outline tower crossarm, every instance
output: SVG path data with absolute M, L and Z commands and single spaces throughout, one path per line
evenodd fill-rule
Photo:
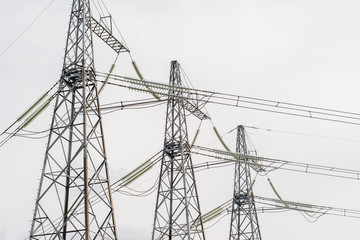
M 211 119 L 210 118 L 206 113 L 205 113 L 197 106 L 196 105 L 198 104 L 193 104 L 192 102 L 188 101 L 184 101 L 184 106 L 187 111 L 193 115 L 201 120 Z
M 124 52 L 129 52 L 129 50 L 117 39 L 113 36 L 111 31 L 110 31 L 93 17 L 91 17 L 91 22 L 90 20 L 91 25 L 91 29 L 93 33 L 94 33 L 101 39 L 117 53 Z
M 171 86 L 167 84 L 156 82 L 149 81 L 141 79 L 119 76 L 112 75 L 108 78 L 111 80 L 107 84 L 120 86 L 128 88 L 131 90 L 139 91 L 147 93 L 161 97 L 171 97 L 177 99 L 181 99 L 183 103 L 183 106 L 189 113 L 202 120 L 210 119 L 210 116 L 201 109 L 206 105 L 206 104 L 211 96 L 211 94 L 199 94 L 196 89 L 193 89 L 182 86 Z M 97 72 L 97 76 L 101 78 L 110 76 L 101 72 Z M 97 82 L 105 82 L 98 79 Z M 120 85 L 115 82 L 121 82 Z M 173 93 L 176 92 L 176 94 Z
M 233 152 L 226 151 L 215 149 L 208 148 L 194 145 L 192 147 L 192 152 L 195 153 L 206 152 L 215 154 L 210 156 L 215 158 L 232 162 L 238 162 L 245 163 L 251 167 L 251 168 L 257 172 L 264 172 L 269 170 L 265 168 L 268 166 L 263 163 L 267 163 L 265 159 L 262 157 L 255 156 Z M 197 150 L 201 151 L 199 152 L 195 151 Z

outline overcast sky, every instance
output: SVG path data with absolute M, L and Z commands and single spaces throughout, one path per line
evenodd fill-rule
M 171 60 L 178 60 L 196 88 L 354 112 L 359 112 L 360 67 L 360 2 L 353 0 L 314 0 L 310 1 L 282 0 L 242 0 L 154 1 L 106 0 L 105 2 L 146 79 L 167 83 Z M 322 137 L 249 129 L 248 133 L 259 155 L 294 161 L 326 165 L 360 170 L 360 127 L 350 125 L 278 115 L 242 109 L 209 105 L 207 108 L 217 129 L 222 135 L 240 124 L 303 134 L 326 136 Z M 32 103 L 58 80 L 61 72 L 71 1 L 57 1 L 0 57 L 1 92 L 0 97 L 0 131 L 5 130 Z M 46 139 L 35 140 L 14 138 L 0 149 L 1 173 L 0 226 L 0 240 L 11 239 L 23 239 L 28 236 L 45 148 Z M 116 180 L 150 157 L 162 147 L 166 105 L 155 108 L 138 110 L 124 110 L 103 117 L 106 142 L 112 179 Z M 344 208 L 360 209 L 360 182 L 277 170 L 269 175 L 281 196 L 287 200 Z M 360 238 L 359 219 L 329 216 L 324 216 L 314 223 L 309 223 L 298 211 L 272 214 L 259 214 L 259 222 L 263 239 L 321 239 L 334 240 L 343 239 L 356 240 Z M 150 239 L 155 203 L 155 194 L 142 198 L 129 197 L 116 193 L 114 203 L 116 210 L 116 222 L 119 229 L 119 240 Z M 35 2 L 19 1 L 0 1 L 1 53 L 28 26 L 51 1 L 41 0 Z M 202 212 L 206 212 L 216 207 L 232 197 L 233 168 L 226 168 L 200 172 L 196 175 Z M 97 39 L 94 45 L 96 69 L 106 73 L 116 55 Z M 228 239 L 230 215 L 226 215 L 219 223 L 212 222 L 206 225 L 206 236 L 208 240 Z M 110 87 L 104 91 L 101 102 L 105 103 L 123 100 L 146 98 L 147 95 Z M 209 122 L 203 122 L 197 145 L 221 148 Z M 256 195 L 276 198 L 265 177 L 258 176 L 254 189 Z M 129 57 L 125 54 L 118 59 L 116 74 L 135 76 Z M 155 167 L 150 173 L 130 187 L 143 191 L 154 182 L 159 169 Z M 29 126 L 29 130 L 44 130 L 49 127 L 51 114 L 50 109 Z M 189 136 L 191 140 L 199 124 L 197 119 L 191 116 L 188 118 Z M 236 137 L 234 132 L 225 136 L 224 141 L 234 150 Z M 194 163 L 207 160 L 193 156 Z

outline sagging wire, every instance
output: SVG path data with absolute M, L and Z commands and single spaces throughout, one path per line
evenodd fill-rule
M 330 209 L 322 213 L 318 216 L 316 217 L 314 216 L 310 216 L 310 214 L 306 212 L 297 210 L 308 222 L 313 223 L 314 223 L 319 220 L 319 218 L 326 214 Z M 309 219 L 308 217 L 315 219 L 313 220 Z M 318 213 L 321 211 L 319 210 L 316 212 Z M 316 214 L 315 212 L 314 215 Z
M 201 216 L 201 223 L 199 219 L 198 219 L 193 222 L 192 225 L 193 226 L 196 228 L 202 224 L 200 223 L 204 224 L 213 220 L 219 217 L 225 213 L 225 217 L 227 212 L 229 212 L 228 209 L 231 204 L 232 200 L 229 200 L 217 207 L 206 213 Z M 207 229 L 213 226 L 221 220 L 224 216 L 223 216 L 213 224 L 205 229 Z
M 126 193 L 134 195 L 139 196 L 144 193 L 147 193 L 153 189 L 153 187 L 149 188 L 148 190 L 142 191 L 134 189 L 128 187 L 128 185 L 145 174 L 146 173 L 153 167 L 160 162 L 161 158 L 162 157 L 158 155 L 163 151 L 160 151 L 150 159 L 146 161 L 117 181 L 113 184 L 112 183 L 113 192 L 117 192 L 122 193 L 122 188 L 126 188 L 134 192 L 136 192 L 140 193 L 140 195 L 132 194 L 134 193 L 124 192 Z M 223 164 L 223 162 L 205 162 L 207 163 L 202 163 L 193 165 L 194 172 L 199 172 L 205 170 L 212 169 L 220 167 L 226 167 L 232 165 L 233 165 L 233 163 Z M 157 177 L 157 179 L 153 186 L 157 185 L 159 179 Z
M 18 133 L 13 136 L 16 137 L 20 137 L 32 139 L 39 139 L 46 138 L 50 129 L 45 130 L 41 131 L 31 131 L 24 129 L 23 129 L 18 132 L 25 132 L 23 133 Z M 44 136 L 38 136 L 38 135 L 46 133 Z M 10 134 L 12 133 L 6 132 L 3 134 Z
M 289 206 L 282 206 L 271 204 L 263 201 L 270 201 L 276 203 L 274 204 L 279 203 L 279 200 L 272 199 L 256 196 L 255 198 L 260 199 L 255 202 L 258 204 L 263 205 L 271 207 L 271 208 L 264 209 L 264 207 L 257 208 L 257 213 L 280 213 L 290 211 L 295 211 L 301 214 L 305 219 L 306 220 L 311 223 L 315 223 L 319 218 L 325 215 L 335 215 L 328 212 L 333 208 L 329 207 L 326 207 L 325 211 L 321 212 L 323 209 L 319 208 L 318 210 L 306 209 L 299 208 L 297 205 L 308 205 L 315 208 L 319 207 L 319 206 L 307 204 L 303 204 L 294 202 L 284 201 L 290 204 L 295 205 L 295 207 Z
M 43 136 L 37 136 L 39 137 L 32 136 L 21 134 L 17 134 L 13 136 L 18 137 L 29 139 L 33 139 L 35 140 L 40 139 L 44 139 L 48 137 L 49 135 L 47 134 Z
M 51 129 L 48 129 L 40 131 L 35 131 L 23 129 L 22 131 L 30 134 L 37 134 L 46 133 Z
M 266 211 L 270 211 L 275 212 L 273 211 L 280 210 L 276 212 L 284 211 L 295 210 L 299 212 L 303 215 L 305 219 L 309 221 L 314 222 L 322 216 L 329 213 L 328 212 L 333 208 L 325 207 L 319 207 L 319 210 L 316 211 L 312 210 L 300 209 L 297 207 L 296 208 L 291 206 L 290 204 L 297 206 L 301 206 L 308 207 L 313 205 L 306 204 L 294 203 L 288 201 L 284 201 L 277 190 L 276 190 L 274 185 L 271 181 L 269 177 L 268 178 L 269 184 L 272 185 L 272 188 L 276 194 L 279 199 L 280 200 L 272 200 L 278 203 L 282 203 L 280 204 L 285 205 L 281 207 L 281 209 L 276 205 L 277 208 L 267 209 L 262 208 L 261 210 L 258 210 L 258 213 L 265 213 Z M 209 216 L 204 218 L 204 222 L 207 222 L 221 216 L 222 211 L 219 211 L 219 209 L 216 209 L 209 212 L 211 213 L 207 215 Z M 259 201 L 257 201 L 257 203 L 262 204 L 269 205 L 265 202 Z M 256 175 L 253 182 L 252 181 L 252 186 L 254 185 L 257 175 Z M 207 169 L 212 168 L 211 166 L 207 166 Z M 353 211 L 354 213 L 354 210 L 346 210 L 350 212 Z M 196 167 L 198 166 L 194 165 L 194 169 L 198 168 Z M 308 218 L 315 218 L 315 220 L 312 220 Z M 336 211 L 340 212 L 340 209 Z M 210 226 L 210 227 L 216 224 L 216 223 Z M 321 211 L 321 210 L 326 210 L 322 212 Z M 346 216 L 345 213 L 344 216 Z
M 129 184 L 135 181 L 141 177 L 146 173 L 154 166 L 159 163 L 162 157 L 162 149 L 152 157 L 121 178 L 121 179 L 116 181 L 111 185 L 112 189 L 112 193 L 117 192 L 128 196 L 145 197 L 150 195 L 157 189 L 156 187 L 158 184 L 159 178 L 157 178 L 153 185 L 149 189 L 145 190 L 137 190 L 133 188 L 128 187 Z M 218 167 L 219 162 L 208 162 L 194 165 L 193 164 L 194 172 L 198 172 L 203 170 L 212 169 Z M 94 200 L 94 204 L 101 202 L 101 199 L 91 199 Z M 151 179 L 158 175 L 155 175 L 150 178 Z M 148 179 L 142 183 L 150 181 Z M 233 163 L 230 164 L 233 165 Z
M 281 200 L 272 199 L 258 196 L 254 196 L 255 204 L 258 205 L 263 205 L 267 206 L 266 208 L 257 206 L 256 211 L 257 214 L 272 213 L 281 213 L 290 211 L 294 211 L 298 212 L 308 221 L 312 223 L 316 222 L 321 216 L 328 215 L 333 215 L 338 216 L 349 217 L 360 218 L 360 211 L 356 210 L 346 209 L 340 209 L 329 207 L 293 202 Z M 217 221 L 206 229 L 215 225 L 224 217 L 223 214 L 232 212 L 230 209 L 233 199 L 231 199 L 220 206 L 215 208 L 209 212 L 203 215 L 203 223 L 206 223 L 218 218 L 222 215 L 221 219 Z M 354 215 L 342 215 L 329 212 L 334 209 L 334 212 L 350 212 Z M 287 206 L 282 206 L 276 205 L 285 201 Z M 273 202 L 275 203 L 268 203 Z
M 155 191 L 157 190 L 157 186 L 158 184 L 159 178 L 157 178 L 153 185 L 150 188 L 146 190 L 141 191 L 130 188 L 131 187 L 124 186 L 125 189 L 132 191 L 132 192 L 127 191 L 122 189 L 120 189 L 115 192 L 118 192 L 124 195 L 138 197 L 145 197 L 150 195 Z M 136 193 L 131 193 L 134 192 Z
M 227 216 L 227 213 L 225 214 L 219 219 L 214 223 L 213 224 L 209 226 L 204 228 L 204 230 L 210 229 L 211 228 L 217 224 L 223 219 Z
M 328 209 L 324 212 L 320 213 L 320 215 L 316 216 L 320 211 L 320 209 L 316 212 L 311 212 L 314 214 L 312 215 L 308 212 L 303 210 L 299 210 L 295 208 L 295 209 L 290 207 L 287 201 L 284 201 L 282 197 L 281 197 L 279 193 L 276 189 L 274 185 L 268 176 L 267 175 L 267 179 L 273 191 L 279 200 L 286 208 L 298 211 L 305 219 L 311 223 L 313 223 L 317 221 L 320 217 L 327 213 L 330 209 Z M 313 218 L 315 220 L 310 220 L 309 218 Z

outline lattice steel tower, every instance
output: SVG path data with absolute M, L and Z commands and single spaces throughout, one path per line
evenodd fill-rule
M 184 239 L 188 240 L 192 239 L 196 240 L 201 239 L 205 239 L 195 178 L 190 152 L 186 122 L 185 111 L 185 100 L 181 99 L 184 95 L 182 90 L 176 87 L 182 87 L 179 65 L 178 61 L 171 61 L 171 68 L 169 85 L 174 87 L 170 87 L 167 108 L 165 134 L 164 146 L 160 174 L 156 205 L 152 239 L 155 240 L 164 239 L 168 240 L 175 239 Z
M 261 237 L 258 220 L 256 211 L 254 198 L 252 188 L 252 183 L 250 173 L 250 169 L 249 165 L 241 162 L 236 162 L 235 169 L 234 193 L 233 198 L 230 232 L 229 240 L 261 240 Z M 245 131 L 243 126 L 238 126 L 237 133 L 236 152 L 243 154 L 249 154 L 248 153 L 245 135 Z
M 103 130 L 96 81 L 96 75 L 94 65 L 93 44 L 92 33 L 96 34 L 110 46 L 117 53 L 128 50 L 121 43 L 112 36 L 111 30 L 105 27 L 91 16 L 89 0 L 73 0 L 62 72 L 53 115 L 39 188 L 30 233 L 30 239 L 117 239 L 115 220 L 109 180 L 108 169 Z M 103 203 L 101 208 L 93 206 L 94 202 L 99 200 Z

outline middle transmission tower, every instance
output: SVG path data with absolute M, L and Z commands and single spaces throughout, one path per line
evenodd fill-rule
M 158 240 L 163 239 L 170 240 L 174 239 L 197 240 L 203 240 L 205 239 L 195 178 L 190 152 L 190 148 L 186 123 L 185 108 L 185 100 L 183 100 L 183 91 L 177 87 L 182 87 L 179 62 L 172 60 L 169 84 L 170 86 L 167 108 L 165 134 L 163 153 L 159 181 L 156 205 L 153 230 L 152 236 L 152 240 Z
M 235 172 L 234 189 L 231 218 L 230 235 L 229 240 L 261 240 L 261 236 L 259 226 L 255 205 L 254 197 L 252 189 L 252 184 L 249 165 L 243 162 L 237 161 L 235 167 Z M 236 152 L 242 154 L 248 154 L 244 127 L 241 125 L 237 127 L 237 131 Z

